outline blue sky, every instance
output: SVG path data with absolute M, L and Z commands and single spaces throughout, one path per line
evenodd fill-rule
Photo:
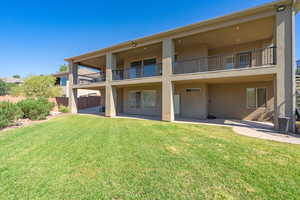
M 214 17 L 220 16 L 269 2 L 271 0 L 217 0 L 219 1 L 205 0 L 197 1 L 193 0 L 177 1 L 178 0 L 124 1 L 119 1 L 115 0 L 107 1 L 92 0 L 78 1 L 71 0 L 31 1 L 33 0 L 22 1 L 11 0 L 1 2 L 0 23 L 1 28 L 0 35 L 0 57 L 1 61 L 0 70 L 0 77 L 9 76 L 16 74 L 23 76 L 53 73 L 57 71 L 60 65 L 64 63 L 64 58 L 77 55 L 129 40 L 145 36 L 164 31 Z M 296 21 L 296 35 L 300 34 L 300 14 L 298 14 Z M 296 48 L 300 49 L 300 43 L 298 38 Z M 300 58 L 300 53 L 297 49 L 297 58 Z

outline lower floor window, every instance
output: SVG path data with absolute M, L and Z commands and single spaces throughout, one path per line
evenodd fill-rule
M 129 107 L 134 108 L 140 108 L 141 106 L 141 92 L 139 91 L 130 91 L 128 96 L 129 106 Z
M 142 92 L 143 96 L 143 107 L 148 108 L 155 107 L 156 105 L 156 91 L 154 90 L 145 90 Z
M 265 88 L 247 88 L 247 108 L 251 108 L 266 107 L 267 99 L 267 89 Z
M 129 107 L 134 108 L 142 108 L 140 107 L 147 108 L 151 108 L 156 106 L 156 91 L 154 90 L 145 90 L 141 91 L 130 91 L 128 94 Z

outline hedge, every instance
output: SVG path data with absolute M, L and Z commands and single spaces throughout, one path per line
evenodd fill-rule
M 23 113 L 23 118 L 28 118 L 32 120 L 39 120 L 44 119 L 48 116 L 55 105 L 53 102 L 49 102 L 46 98 L 38 98 L 36 99 L 30 98 L 21 101 L 18 103 L 16 104 L 19 106 Z
M 9 125 L 16 120 L 23 116 L 22 110 L 19 108 L 17 104 L 15 104 L 8 102 L 0 102 L 0 128 L 3 128 Z

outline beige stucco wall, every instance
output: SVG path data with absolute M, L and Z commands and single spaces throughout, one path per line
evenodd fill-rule
M 274 108 L 273 81 L 269 82 L 247 83 L 218 84 L 212 84 L 208 85 L 208 113 L 217 117 L 218 118 L 230 118 L 250 120 L 261 121 L 271 121 L 273 116 Z M 246 99 L 246 88 L 252 88 L 255 87 L 267 87 L 267 107 L 254 109 L 247 108 Z
M 203 57 L 208 56 L 208 49 L 206 45 L 202 44 L 197 44 L 193 45 L 189 45 L 185 46 L 184 45 L 180 47 L 176 48 L 176 56 L 178 61 L 185 60 L 196 59 L 200 57 Z
M 225 54 L 229 54 L 241 52 L 252 50 L 256 48 L 261 48 L 265 47 L 272 46 L 272 39 L 264 39 L 266 40 L 262 40 L 245 43 L 229 46 L 224 47 L 215 49 L 210 49 L 208 50 L 208 54 L 209 56 L 216 55 Z
M 176 85 L 175 88 L 175 95 L 179 95 L 180 97 L 180 112 L 179 116 L 182 117 L 194 118 L 205 119 L 207 116 L 207 84 L 195 83 L 194 84 L 190 84 Z M 189 88 L 198 88 L 200 89 L 199 93 L 198 91 L 194 92 L 188 92 L 185 90 Z
M 138 86 L 134 87 L 122 88 L 123 98 L 123 109 L 119 108 L 119 110 L 123 110 L 123 113 L 128 114 L 148 115 L 151 116 L 160 116 L 161 114 L 161 105 L 162 99 L 161 90 L 161 86 Z M 129 107 L 128 96 L 128 92 L 131 91 L 141 91 L 144 90 L 156 90 L 156 107 L 152 108 L 144 108 L 142 107 L 138 109 L 132 108 Z

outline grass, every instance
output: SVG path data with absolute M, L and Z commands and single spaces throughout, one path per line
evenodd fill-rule
M 232 132 L 231 128 L 170 123 L 154 121 L 122 119 L 113 119 L 90 116 L 69 115 L 53 119 L 47 122 L 28 127 L 0 133 L 0 199 L 52 199 L 112 199 L 116 200 L 123 199 L 296 199 L 300 197 L 300 146 L 261 140 L 238 135 Z

